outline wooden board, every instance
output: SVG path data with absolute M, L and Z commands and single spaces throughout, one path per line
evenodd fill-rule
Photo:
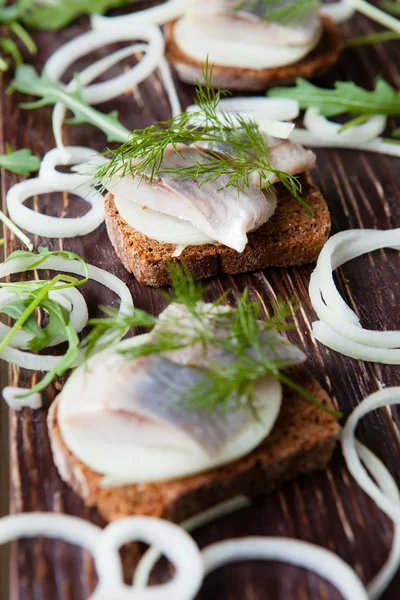
M 369 582 L 387 557 L 392 537 L 392 525 L 354 483 L 345 467 L 338 450 L 326 471 L 302 478 L 257 501 L 252 507 L 202 528 L 194 534 L 201 547 L 213 541 L 245 535 L 269 535 L 290 536 L 314 542 L 332 550 L 354 567 L 364 582 Z M 293 317 L 297 327 L 290 337 L 309 353 L 309 366 L 346 415 L 361 399 L 381 385 L 400 385 L 400 367 L 363 363 L 348 359 L 326 349 L 311 338 L 310 325 L 314 316 L 306 291 L 312 267 L 271 269 L 249 275 L 214 278 L 207 296 L 213 298 L 225 289 L 231 290 L 231 299 L 247 286 L 253 295 L 259 294 L 267 304 L 278 293 L 286 300 L 295 294 L 303 306 Z M 318 150 L 318 169 L 313 174 L 313 179 L 321 188 L 332 212 L 333 232 L 350 228 L 391 228 L 400 226 L 399 160 L 351 151 Z M 46 427 L 46 411 L 10 413 L 11 511 L 54 511 L 77 515 L 102 523 L 96 511 L 85 509 L 79 499 L 60 480 L 52 461 Z M 67 544 L 38 541 L 24 541 L 14 545 L 11 566 L 11 600 L 84 600 L 95 585 L 95 572 L 89 558 Z M 335 600 L 341 597 L 336 591 L 317 577 L 297 568 L 275 563 L 248 563 L 222 568 L 206 579 L 198 599 L 294 599 L 319 598 Z M 355 260 L 338 272 L 339 289 L 352 308 L 357 306 L 364 323 L 373 328 L 400 328 L 400 316 L 396 299 L 400 297 L 399 256 L 393 251 L 381 251 Z M 400 76 L 396 66 L 400 61 L 399 43 L 393 42 L 384 46 L 347 50 L 334 70 L 317 82 L 328 86 L 336 80 L 352 80 L 371 89 L 378 73 L 400 89 Z M 103 226 L 90 235 L 73 240 L 48 240 L 35 237 L 34 244 L 74 250 L 89 262 L 108 269 L 128 283 L 137 306 L 158 314 L 164 303 L 159 291 L 142 287 L 129 277 L 113 252 Z M 51 130 L 51 108 L 25 112 L 18 108 L 19 95 L 7 96 L 3 85 L 1 112 L 1 137 L 14 148 L 29 147 L 40 156 L 55 145 Z M 159 79 L 156 74 L 119 101 L 99 107 L 106 112 L 117 108 L 126 126 L 139 127 L 169 116 L 169 106 Z M 398 410 L 379 410 L 364 419 L 358 431 L 359 438 L 381 457 L 396 478 L 400 481 Z M 75 216 L 83 212 L 85 204 L 66 194 L 53 194 L 33 199 L 33 206 L 47 214 Z M 40 50 L 34 64 L 38 69 L 58 46 L 85 30 L 87 22 L 83 19 L 60 34 L 40 33 L 35 36 Z M 69 142 L 104 149 L 104 136 L 87 125 L 77 129 L 65 128 L 65 140 Z M 86 294 L 91 311 L 95 315 L 97 305 L 109 303 L 116 299 L 98 285 L 87 284 Z M 376 29 L 361 15 L 341 28 L 345 36 L 370 33 Z M 37 379 L 17 368 L 10 368 L 11 383 L 29 385 Z M 193 88 L 177 83 L 183 107 L 191 101 Z M 387 600 L 398 598 L 399 573 L 383 597 Z M 18 178 L 3 172 L 2 197 Z M 74 72 L 85 66 L 90 58 L 104 56 L 108 50 L 101 50 L 74 65 Z M 6 234 L 7 254 L 17 247 L 15 239 Z M 57 383 L 45 394 L 47 407 L 56 393 Z

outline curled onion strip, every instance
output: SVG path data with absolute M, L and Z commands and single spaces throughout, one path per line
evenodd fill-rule
M 211 508 L 200 513 L 182 522 L 179 526 L 189 532 L 208 524 L 222 517 L 237 511 L 250 505 L 251 501 L 247 497 L 240 496 L 216 505 Z M 148 549 L 142 557 L 135 570 L 133 582 L 134 587 L 139 588 L 144 588 L 148 583 L 151 572 L 157 562 L 162 555 L 157 548 L 152 548 Z
M 75 146 L 69 146 L 64 148 L 62 153 L 57 147 L 51 150 L 43 157 L 39 173 L 39 178 L 46 184 L 56 188 L 65 185 L 70 189 L 78 188 L 83 184 L 93 182 L 93 176 L 89 175 L 84 175 L 80 173 L 73 173 L 65 174 L 56 170 L 56 166 L 67 165 L 75 165 L 81 163 L 90 161 L 99 155 L 97 152 L 91 148 Z
M 316 137 L 328 141 L 348 142 L 357 144 L 370 142 L 383 133 L 386 127 L 387 117 L 383 115 L 376 115 L 370 118 L 364 123 L 352 127 L 341 132 L 342 125 L 328 120 L 328 119 L 319 113 L 319 108 L 311 107 L 306 110 L 304 118 L 304 124 L 308 131 Z
M 7 192 L 7 209 L 12 220 L 20 227 L 31 233 L 50 238 L 65 238 L 85 235 L 97 229 L 104 221 L 104 200 L 100 192 L 87 185 L 83 185 L 76 189 L 75 175 L 67 184 L 67 180 L 60 186 L 55 187 L 46 183 L 40 178 L 29 179 L 16 184 Z M 91 208 L 85 215 L 75 218 L 63 218 L 50 216 L 42 214 L 25 206 L 24 202 L 29 198 L 37 194 L 45 194 L 58 191 L 65 191 L 72 192 L 90 204 Z
M 146 517 L 129 517 L 110 524 L 104 531 L 95 554 L 95 559 L 98 572 L 102 574 L 101 584 L 106 586 L 111 590 L 118 589 L 118 598 L 133 598 L 140 600 L 188 600 L 195 597 L 201 586 L 203 578 L 203 563 L 200 551 L 191 536 L 180 527 L 164 520 Z M 176 567 L 175 577 L 169 583 L 153 586 L 143 590 L 132 590 L 132 587 L 122 584 L 122 567 L 118 552 L 121 546 L 131 541 L 142 541 L 150 545 L 155 545 Z
M 357 316 L 347 305 L 337 290 L 333 277 L 333 271 L 345 263 L 367 252 L 383 248 L 400 249 L 400 229 L 386 231 L 372 230 L 353 230 L 339 233 L 331 237 L 325 245 L 319 257 L 316 268 L 311 277 L 309 291 L 311 302 L 320 320 L 312 325 L 314 337 L 329 347 L 346 355 L 355 358 L 392 364 L 400 364 L 400 331 L 377 331 L 367 330 L 362 327 Z
M 319 12 L 321 14 L 329 17 L 336 23 L 340 24 L 348 20 L 353 16 L 355 12 L 355 8 L 349 0 L 339 0 L 339 1 L 327 3 L 323 3 L 320 7 Z
M 57 302 L 69 312 L 70 321 L 76 332 L 80 333 L 86 325 L 88 320 L 88 311 L 86 303 L 82 295 L 78 289 L 72 287 L 59 290 L 54 290 L 49 293 L 49 298 Z M 16 332 L 11 341 L 10 346 L 15 348 L 24 349 L 28 348 L 27 344 L 32 339 L 32 335 L 22 330 Z M 16 300 L 17 296 L 8 292 L 5 288 L 0 288 L 0 308 Z M 11 328 L 0 322 L 0 343 L 8 334 Z M 60 336 L 51 341 L 47 347 L 55 346 L 66 341 Z
M 91 22 L 92 28 L 96 31 L 109 31 L 110 29 L 117 30 L 121 27 L 141 25 L 145 24 L 162 25 L 168 22 L 176 19 L 182 16 L 185 12 L 190 4 L 194 0 L 168 0 L 163 4 L 126 15 L 115 17 L 105 17 L 98 15 L 91 16 Z
M 20 367 L 36 371 L 50 371 L 56 367 L 61 357 L 37 355 L 10 347 L 6 347 L 0 354 L 1 358 Z M 128 313 L 132 311 L 133 307 L 132 297 L 126 285 L 114 275 L 102 269 L 91 265 L 87 265 L 90 279 L 103 285 L 118 295 L 121 301 L 119 308 L 120 314 Z M 85 276 L 82 264 L 78 261 L 64 259 L 60 257 L 52 256 L 41 264 L 39 269 L 53 270 L 61 272 L 72 273 L 76 275 Z M 31 270 L 37 262 L 39 256 L 35 256 L 29 257 L 17 257 L 0 265 L 0 279 L 9 275 Z M 76 365 L 80 363 L 83 357 L 82 352 L 78 357 Z
M 309 569 L 334 585 L 346 600 L 368 600 L 368 595 L 362 583 L 354 570 L 335 554 L 330 551 L 306 542 L 288 538 L 276 537 L 251 537 L 235 540 L 229 540 L 212 544 L 202 551 L 206 575 L 220 567 L 226 564 L 246 560 L 270 560 L 285 561 L 297 566 Z
M 350 141 L 344 141 L 339 138 L 336 140 L 326 140 L 314 135 L 308 130 L 296 127 L 291 134 L 290 138 L 293 142 L 301 144 L 306 146 L 326 148 L 344 148 L 377 153 L 396 157 L 400 157 L 400 145 L 385 141 L 384 138 L 378 137 L 370 142 L 358 143 Z
M 19 411 L 24 407 L 28 407 L 32 409 L 38 409 L 42 407 L 42 399 L 40 393 L 34 393 L 24 398 L 20 397 L 29 391 L 23 388 L 8 386 L 2 390 L 2 394 L 3 398 L 7 403 L 12 410 Z

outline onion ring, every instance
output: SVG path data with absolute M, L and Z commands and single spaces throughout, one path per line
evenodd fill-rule
M 195 597 L 201 586 L 203 578 L 203 563 L 201 554 L 192 537 L 180 527 L 165 520 L 147 517 L 128 517 L 112 523 L 104 530 L 95 553 L 95 560 L 98 572 L 101 573 L 101 584 L 112 590 L 118 589 L 117 596 L 119 600 L 134 598 L 138 600 L 189 600 Z M 134 590 L 129 586 L 122 583 L 122 567 L 118 552 L 120 547 L 131 541 L 143 541 L 160 549 L 176 567 L 175 577 L 168 583 L 149 587 L 143 590 Z
M 2 391 L 3 398 L 7 403 L 12 410 L 17 411 L 21 411 L 23 407 L 28 407 L 34 410 L 42 408 L 42 398 L 40 393 L 34 393 L 28 396 L 22 397 L 22 395 L 27 393 L 27 390 L 25 388 L 21 388 L 10 386 L 6 386 Z
M 323 140 L 332 141 L 341 141 L 359 144 L 370 142 L 383 133 L 386 127 L 387 121 L 387 117 L 383 115 L 376 115 L 369 118 L 366 122 L 359 125 L 355 125 L 348 129 L 341 131 L 342 125 L 331 121 L 321 115 L 318 107 L 311 107 L 306 110 L 304 117 L 304 124 L 307 130 L 311 132 L 314 136 Z
M 89 161 L 98 156 L 98 152 L 90 148 L 75 146 L 67 146 L 61 152 L 59 148 L 55 148 L 46 153 L 42 160 L 38 177 L 47 185 L 56 187 L 66 185 L 68 189 L 77 188 L 86 183 L 88 184 L 93 181 L 93 176 L 89 175 L 83 175 L 79 173 L 73 173 L 65 174 L 56 170 L 56 166 L 63 165 L 74 165 Z
M 168 22 L 176 19 L 182 16 L 192 0 L 169 0 L 158 6 L 153 7 L 139 11 L 130 14 L 117 17 L 105 17 L 98 15 L 91 16 L 91 25 L 94 31 L 110 31 L 110 29 L 118 30 L 122 26 L 133 26 L 146 24 L 163 25 Z
M 46 259 L 39 267 L 31 266 L 36 264 L 41 255 L 35 255 L 31 257 L 17 257 L 0 265 L 0 279 L 9 275 L 31 270 L 36 268 L 71 273 L 77 275 L 84 276 L 82 264 L 78 261 L 64 259 L 60 257 L 52 256 Z M 10 347 L 6 347 L 0 354 L 1 358 L 20 367 L 36 371 L 50 371 L 55 368 L 60 360 L 58 356 L 37 355 Z M 119 314 L 128 314 L 133 308 L 133 303 L 131 293 L 125 284 L 118 278 L 114 275 L 102 269 L 91 265 L 87 265 L 90 279 L 98 282 L 117 294 L 120 298 Z M 82 351 L 77 358 L 76 366 L 82 361 L 83 355 Z
M 69 182 L 57 187 L 47 184 L 40 178 L 29 179 L 16 184 L 7 192 L 7 208 L 11 219 L 20 227 L 31 233 L 50 238 L 64 238 L 82 236 L 94 231 L 104 222 L 104 199 L 100 192 L 87 185 L 83 185 L 76 189 L 76 181 L 74 175 Z M 24 206 L 24 201 L 36 194 L 50 193 L 58 191 L 65 191 L 72 192 L 93 206 L 84 216 L 76 218 L 62 218 L 45 215 Z
M 388 142 L 383 138 L 379 137 L 371 141 L 362 143 L 356 143 L 351 141 L 342 141 L 339 137 L 335 140 L 325 140 L 314 135 L 308 130 L 296 127 L 293 131 L 290 136 L 291 141 L 307 146 L 326 148 L 341 148 L 371 152 L 388 155 L 389 156 L 400 157 L 400 145 Z
M 313 323 L 313 331 L 314 337 L 329 347 L 350 357 L 371 361 L 377 361 L 389 364 L 400 364 L 400 331 L 377 331 L 367 330 L 362 327 L 358 317 L 346 304 L 336 288 L 333 278 L 333 271 L 345 263 L 365 253 L 382 248 L 392 248 L 400 251 L 400 229 L 386 231 L 372 230 L 352 230 L 339 233 L 331 237 L 325 245 L 318 259 L 317 266 L 310 279 L 309 292 L 312 305 L 321 321 Z
M 202 551 L 206 575 L 225 564 L 246 560 L 275 560 L 288 562 L 297 566 L 309 569 L 334 585 L 346 600 L 368 600 L 367 592 L 355 571 L 337 555 L 326 549 L 300 540 L 278 537 L 250 537 L 236 540 L 229 540 L 213 544 L 207 547 Z
M 327 3 L 322 3 L 319 9 L 319 14 L 327 16 L 335 22 L 339 24 L 345 22 L 351 18 L 355 13 L 355 9 L 349 0 L 339 0 L 339 1 Z

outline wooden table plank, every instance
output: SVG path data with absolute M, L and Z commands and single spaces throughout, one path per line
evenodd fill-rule
M 194 536 L 201 546 L 217 540 L 244 535 L 287 535 L 311 541 L 333 550 L 355 568 L 364 581 L 369 581 L 384 562 L 391 544 L 392 525 L 354 483 L 345 468 L 340 452 L 336 451 L 333 461 L 325 472 L 301 478 L 267 497 L 259 499 L 252 507 L 200 529 Z M 267 306 L 277 293 L 287 300 L 295 293 L 303 306 L 293 317 L 298 329 L 289 336 L 309 353 L 311 370 L 347 414 L 367 394 L 381 385 L 400 385 L 400 371 L 398 367 L 362 363 L 341 356 L 323 347 L 311 338 L 310 325 L 314 316 L 306 291 L 312 267 L 282 269 L 269 269 L 258 273 L 212 279 L 207 297 L 213 299 L 224 289 L 231 289 L 230 300 L 247 286 L 252 294 L 261 296 Z M 357 227 L 400 227 L 398 160 L 359 152 L 318 149 L 318 168 L 312 176 L 323 191 L 332 213 L 333 231 Z M 52 462 L 45 422 L 45 411 L 26 410 L 11 415 L 11 507 L 14 512 L 38 510 L 59 511 L 77 515 L 102 523 L 96 511 L 85 509 L 80 501 L 60 480 Z M 12 573 L 12 600 L 43 600 L 54 597 L 63 600 L 80 600 L 87 597 L 96 580 L 90 560 L 64 543 L 23 541 L 15 549 Z M 198 598 L 298 599 L 309 598 L 338 599 L 340 595 L 317 577 L 290 566 L 273 563 L 254 563 L 225 567 L 207 578 Z M 398 275 L 400 258 L 394 251 L 382 252 L 359 258 L 341 269 L 338 276 L 339 288 L 350 305 L 358 308 L 364 323 L 377 328 L 400 328 L 400 318 L 396 301 L 400 294 Z M 327 86 L 338 79 L 355 80 L 358 84 L 371 88 L 378 72 L 400 89 L 399 44 L 395 42 L 372 48 L 356 48 L 345 52 L 336 68 L 318 82 Z M 137 306 L 157 313 L 165 305 L 159 291 L 142 287 L 129 277 L 115 256 L 103 227 L 88 236 L 74 240 L 47 240 L 35 237 L 34 244 L 74 250 L 91 263 L 108 269 L 128 283 Z M 2 136 L 15 148 L 28 147 L 41 156 L 54 145 L 50 124 L 51 109 L 25 112 L 18 108 L 19 96 L 6 96 L 2 93 Z M 157 76 L 152 76 L 131 94 L 99 108 L 108 111 L 117 108 L 126 126 L 139 127 L 169 116 L 168 104 Z M 361 439 L 383 459 L 399 482 L 399 417 L 397 409 L 377 411 L 365 418 L 358 432 Z M 40 50 L 35 65 L 40 68 L 55 48 L 84 30 L 84 19 L 59 34 L 41 33 L 36 36 Z M 84 205 L 69 195 L 53 194 L 34 199 L 34 205 L 50 215 L 66 210 L 70 216 L 80 214 Z M 86 126 L 76 129 L 66 128 L 65 137 L 68 143 L 87 145 L 102 149 L 106 143 L 102 134 Z M 96 284 L 88 284 L 86 295 L 92 314 L 98 304 L 110 303 L 115 298 Z M 366 18 L 360 16 L 342 27 L 345 35 L 369 33 L 375 29 Z M 10 373 L 12 383 L 31 384 L 30 374 L 14 367 Z M 191 101 L 193 88 L 177 83 L 184 107 Z M 398 598 L 399 573 L 384 596 L 385 600 Z M 9 174 L 3 174 L 3 196 L 17 178 Z M 52 385 L 45 399 L 47 407 L 58 390 Z M 16 247 L 15 239 L 6 236 L 7 253 Z M 74 66 L 74 71 L 88 64 L 86 58 Z M 106 54 L 104 49 L 90 55 L 97 58 Z

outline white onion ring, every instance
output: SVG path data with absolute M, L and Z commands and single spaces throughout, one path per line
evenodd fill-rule
M 55 148 L 46 153 L 42 160 L 38 177 L 46 184 L 55 188 L 67 185 L 68 189 L 78 188 L 83 184 L 93 182 L 93 178 L 90 174 L 85 176 L 76 172 L 67 174 L 57 171 L 55 166 L 66 165 L 74 165 L 89 161 L 98 156 L 98 152 L 90 148 L 75 146 L 67 146 L 62 153 L 59 148 Z
M 86 302 L 78 289 L 72 287 L 59 290 L 54 290 L 49 293 L 49 298 L 57 302 L 66 309 L 70 313 L 69 317 L 72 325 L 77 333 L 80 333 L 86 325 L 88 320 L 88 311 Z M 28 349 L 27 343 L 34 337 L 26 331 L 21 330 L 16 332 L 9 345 L 11 347 L 21 349 Z M 18 298 L 15 294 L 9 293 L 6 288 L 0 288 L 0 309 Z M 0 322 L 0 343 L 7 336 L 11 328 Z M 65 342 L 65 338 L 58 336 L 47 347 L 52 347 Z
M 2 391 L 3 398 L 7 403 L 12 410 L 17 411 L 21 411 L 23 407 L 28 407 L 34 410 L 42 408 L 42 398 L 40 393 L 35 393 L 28 395 L 30 396 L 22 397 L 21 396 L 30 392 L 28 389 L 9 386 L 6 386 Z
M 216 505 L 182 522 L 179 526 L 189 532 L 208 524 L 219 518 L 237 511 L 250 505 L 251 501 L 247 497 L 241 496 L 232 499 Z M 141 558 L 134 572 L 133 585 L 136 588 L 141 589 L 147 586 L 151 572 L 157 562 L 162 555 L 157 548 L 152 547 L 147 550 Z
M 118 30 L 109 30 L 100 32 L 90 31 L 72 39 L 57 50 L 49 59 L 44 67 L 44 72 L 52 81 L 59 82 L 65 72 L 76 60 L 97 49 L 102 48 L 108 44 L 116 42 L 130 41 L 134 39 L 141 39 L 148 42 L 148 51 L 142 60 L 128 72 L 117 76 L 107 81 L 90 85 L 82 90 L 82 96 L 84 101 L 90 104 L 105 102 L 120 95 L 148 77 L 157 67 L 164 51 L 164 40 L 159 29 L 151 26 L 140 27 L 123 27 Z M 92 74 L 95 68 L 91 66 Z
M 367 330 L 362 327 L 357 316 L 346 304 L 336 288 L 333 277 L 333 271 L 345 263 L 368 252 L 382 248 L 400 249 L 400 229 L 386 231 L 372 230 L 352 230 L 339 233 L 331 237 L 325 245 L 319 257 L 316 268 L 311 277 L 309 288 L 310 300 L 320 320 L 312 325 L 314 337 L 329 347 L 346 355 L 354 358 L 391 364 L 400 364 L 400 331 L 377 331 Z
M 267 560 L 284 561 L 294 565 L 308 569 L 325 579 L 337 588 L 345 600 L 368 600 L 368 595 L 356 572 L 333 552 L 306 542 L 294 539 L 278 537 L 250 537 L 236 540 L 229 540 L 212 544 L 202 551 L 206 575 L 225 564 L 247 560 Z
M 133 26 L 146 24 L 161 25 L 178 18 L 184 14 L 192 0 L 169 0 L 160 5 L 139 11 L 126 15 L 115 17 L 105 17 L 98 15 L 91 16 L 91 22 L 92 28 L 96 31 L 110 31 L 110 29 L 117 30 L 122 26 Z
M 362 143 L 357 143 L 350 141 L 344 141 L 339 138 L 335 140 L 326 140 L 314 135 L 308 130 L 296 127 L 293 131 L 290 136 L 291 141 L 307 146 L 325 148 L 340 148 L 372 152 L 396 157 L 400 157 L 400 145 L 394 143 L 386 142 L 383 138 L 379 137 L 371 141 Z
M 355 9 L 349 0 L 339 0 L 339 1 L 327 3 L 322 3 L 319 10 L 319 13 L 332 19 L 334 22 L 339 24 L 345 22 L 351 18 L 355 14 Z
M 104 530 L 95 553 L 95 560 L 98 572 L 101 573 L 101 584 L 106 586 L 110 590 L 118 590 L 117 596 L 119 600 L 136 598 L 134 600 L 189 600 L 195 597 L 201 586 L 203 578 L 203 563 L 201 554 L 192 537 L 180 527 L 164 520 L 147 517 L 129 517 L 112 523 Z M 118 552 L 121 546 L 131 541 L 143 541 L 150 545 L 155 545 L 176 567 L 175 577 L 168 583 L 157 585 L 141 590 L 133 590 L 131 586 L 123 585 L 122 580 L 122 567 Z M 116 597 L 114 592 L 111 597 Z
M 6 347 L 0 354 L 0 358 L 16 365 L 20 367 L 36 371 L 50 371 L 55 368 L 60 360 L 60 357 L 52 356 L 37 355 L 10 347 Z M 125 284 L 118 278 L 114 275 L 102 269 L 91 265 L 87 265 L 90 279 L 98 282 L 117 294 L 120 298 L 119 314 L 129 314 L 133 308 L 133 303 L 131 293 Z M 54 256 L 51 256 L 38 267 L 38 269 L 52 270 L 63 272 L 72 273 L 76 275 L 84 276 L 84 271 L 80 261 L 69 260 Z M 30 265 L 34 265 L 40 258 L 40 254 L 35 256 L 23 258 L 18 257 L 0 265 L 0 279 L 9 275 L 31 270 Z M 76 366 L 80 363 L 83 357 L 83 352 L 81 352 L 76 361 Z
M 68 184 L 66 180 L 62 185 L 57 187 L 47 184 L 40 178 L 29 179 L 16 184 L 7 192 L 7 208 L 11 219 L 20 227 L 31 233 L 50 238 L 65 238 L 85 235 L 97 229 L 104 221 L 104 199 L 100 192 L 87 185 L 83 185 L 77 188 L 73 175 Z M 65 191 L 72 192 L 90 204 L 92 208 L 82 217 L 74 218 L 62 218 L 45 215 L 26 207 L 23 203 L 29 198 L 37 194 L 45 194 L 57 191 Z
M 304 118 L 304 125 L 308 131 L 316 137 L 328 141 L 340 141 L 358 144 L 362 144 L 373 140 L 384 132 L 387 122 L 387 117 L 383 115 L 377 115 L 373 116 L 363 123 L 352 127 L 341 132 L 342 125 L 331 121 L 321 115 L 318 107 L 311 107 L 306 110 Z
M 123 219 L 132 227 L 147 237 L 162 243 L 169 243 L 179 245 L 200 245 L 216 242 L 202 231 L 187 221 L 148 209 L 144 210 L 139 204 L 119 196 L 114 196 L 114 201 L 117 209 Z

